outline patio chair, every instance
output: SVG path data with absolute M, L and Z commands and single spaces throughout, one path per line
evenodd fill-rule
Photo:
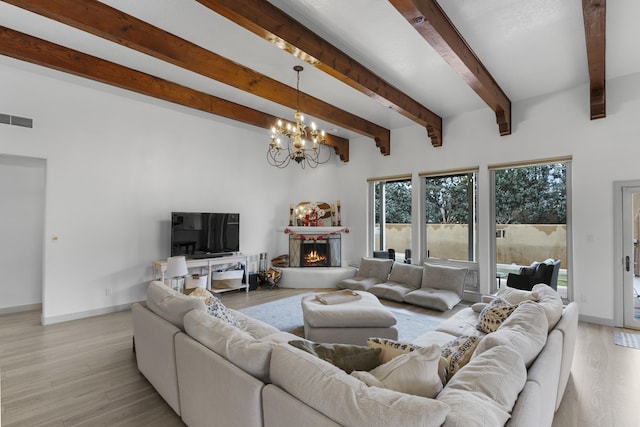
M 557 282 L 561 261 L 561 260 L 548 259 L 542 262 L 534 262 L 529 266 L 521 267 L 519 274 L 509 273 L 507 279 L 507 286 L 514 288 L 526 290 L 531 290 L 533 286 L 539 283 L 544 283 L 548 285 L 552 288 L 557 291 Z

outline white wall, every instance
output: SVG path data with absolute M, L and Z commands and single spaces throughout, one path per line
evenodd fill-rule
M 44 224 L 45 190 L 45 161 L 38 159 L 0 155 L 0 273 L 2 277 L 0 284 L 0 312 L 12 311 L 17 308 L 23 309 L 34 308 L 42 303 L 43 253 L 42 248 Z
M 151 275 L 151 261 L 168 256 L 168 215 L 171 210 L 239 211 L 241 215 L 241 250 L 246 253 L 269 252 L 270 256 L 278 255 L 275 226 L 287 224 L 289 203 L 305 200 L 329 201 L 341 199 L 343 207 L 343 222 L 351 231 L 342 242 L 345 260 L 354 262 L 366 253 L 366 178 L 412 172 L 417 189 L 417 172 L 479 165 L 479 217 L 480 261 L 483 287 L 489 284 L 488 164 L 572 155 L 574 294 L 584 318 L 611 324 L 614 318 L 613 249 L 613 181 L 640 179 L 640 144 L 636 143 L 640 130 L 640 74 L 607 81 L 607 119 L 589 121 L 587 86 L 513 104 L 513 135 L 500 138 L 493 113 L 488 108 L 445 120 L 443 148 L 432 148 L 424 130 L 417 125 L 392 132 L 391 156 L 382 157 L 372 140 L 357 137 L 351 140 L 349 164 L 335 163 L 313 170 L 280 170 L 265 165 L 267 132 L 63 75 L 4 59 L 0 65 L 0 112 L 35 118 L 34 130 L 0 125 L 0 153 L 47 158 L 47 188 L 44 302 L 44 321 L 55 321 L 144 299 L 144 288 Z M 110 296 L 105 295 L 105 288 L 113 290 Z
M 108 311 L 144 299 L 146 285 L 152 277 L 151 262 L 169 256 L 169 220 L 171 210 L 239 212 L 241 216 L 241 251 L 250 254 L 265 252 L 275 256 L 274 232 L 276 225 L 287 225 L 289 203 L 307 197 L 328 197 L 335 181 L 333 164 L 319 171 L 323 188 L 316 193 L 295 180 L 296 172 L 265 166 L 269 131 L 246 126 L 125 92 L 3 58 L 0 69 L 0 112 L 34 118 L 34 129 L 0 125 L 0 153 L 43 158 L 47 163 L 43 321 L 49 323 Z

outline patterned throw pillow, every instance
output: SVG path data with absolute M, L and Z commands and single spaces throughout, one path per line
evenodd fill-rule
M 512 305 L 502 298 L 496 298 L 484 308 L 481 312 L 478 320 L 477 329 L 482 332 L 487 333 L 495 332 L 499 328 L 502 323 L 517 307 L 517 305 Z
M 477 336 L 469 336 L 463 335 L 449 342 L 443 346 L 438 371 L 444 386 L 449 381 L 454 374 L 469 362 L 481 338 Z
M 380 363 L 383 364 L 400 355 L 408 353 L 422 348 L 422 347 L 409 343 L 401 342 L 389 339 L 381 338 L 367 338 L 367 346 L 371 348 L 381 348 L 382 350 L 380 357 Z
M 220 301 L 220 299 L 214 296 L 212 296 L 206 300 L 207 313 L 212 316 L 218 318 L 235 327 L 239 327 L 238 323 L 234 316 L 230 313 L 226 306 Z

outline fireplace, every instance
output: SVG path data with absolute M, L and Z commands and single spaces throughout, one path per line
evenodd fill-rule
M 330 246 L 327 240 L 314 240 L 310 241 L 302 241 L 300 256 L 300 263 L 301 267 L 324 267 L 328 266 L 330 258 Z
M 337 234 L 328 236 L 312 235 L 289 235 L 289 267 L 341 267 L 341 236 Z

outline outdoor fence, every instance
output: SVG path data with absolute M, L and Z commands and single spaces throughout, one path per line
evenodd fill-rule
M 533 261 L 542 261 L 548 258 L 560 259 L 565 267 L 567 258 L 566 241 L 566 225 L 562 224 L 555 225 L 543 224 L 497 224 L 496 229 L 496 263 L 503 264 L 528 265 Z M 468 226 L 459 224 L 427 224 L 427 240 L 430 257 L 464 260 L 468 259 Z M 411 248 L 411 224 L 387 224 L 385 231 L 386 248 L 392 248 L 403 254 L 405 249 Z M 380 240 L 376 239 L 376 251 Z

